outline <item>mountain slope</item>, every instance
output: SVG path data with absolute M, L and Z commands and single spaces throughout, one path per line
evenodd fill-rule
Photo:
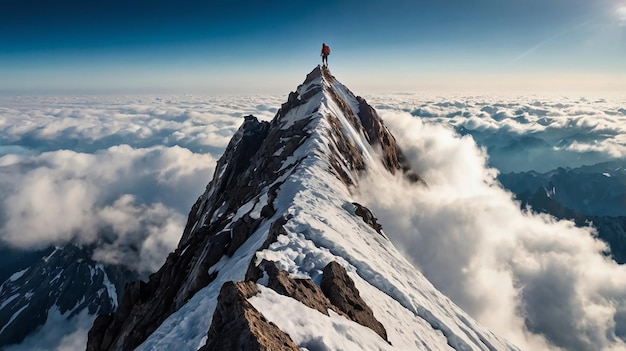
M 129 284 L 116 313 L 98 317 L 89 333 L 88 350 L 150 350 L 161 349 L 194 350 L 245 349 L 338 349 L 513 350 L 517 348 L 483 328 L 438 291 L 392 246 L 373 215 L 366 207 L 353 202 L 351 192 L 359 186 L 359 176 L 364 172 L 388 172 L 402 174 L 413 182 L 424 182 L 410 168 L 391 135 L 373 109 L 334 78 L 326 68 L 316 67 L 288 99 L 271 122 L 260 122 L 250 115 L 246 118 L 219 161 L 212 181 L 193 207 L 179 245 L 159 271 L 151 275 L 149 281 Z
M 27 268 L 15 273 L 0 285 L 0 347 L 18 343 L 44 325 L 53 315 L 58 313 L 62 320 L 69 320 L 84 312 L 93 319 L 97 314 L 109 313 L 117 307 L 117 296 L 125 281 L 136 279 L 136 275 L 121 266 L 107 265 L 93 261 L 90 250 L 70 244 L 57 248 Z
M 589 166 L 585 166 L 572 169 L 559 168 L 545 173 L 530 172 L 508 173 L 501 174 L 498 178 L 506 188 L 517 194 L 522 194 L 526 192 L 534 192 L 540 189 L 546 189 L 551 192 L 550 196 L 565 207 L 592 216 L 626 216 L 626 172 L 620 162 L 605 162 Z

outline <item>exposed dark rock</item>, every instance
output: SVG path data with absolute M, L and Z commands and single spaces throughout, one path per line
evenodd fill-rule
M 308 74 L 307 75 L 303 84 L 307 84 L 322 76 L 322 69 L 319 65 L 316 67 Z
M 312 86 L 311 88 L 304 93 L 301 97 L 301 99 L 305 101 L 312 97 L 318 93 L 322 90 L 322 87 L 320 86 Z
M 207 253 L 211 247 L 211 238 L 217 237 L 220 241 L 222 237 L 212 235 L 194 237 L 189 243 L 187 249 L 170 254 L 161 269 L 150 276 L 147 283 L 140 281 L 131 283 L 127 285 L 121 302 L 110 323 L 104 330 L 104 337 L 97 336 L 95 330 L 90 333 L 94 336 L 89 339 L 87 347 L 91 350 L 131 350 L 143 342 L 169 315 L 175 311 L 198 290 L 212 280 L 208 274 L 206 265 Z M 104 323 L 98 319 L 101 331 Z M 101 343 L 97 344 L 100 339 Z
M 200 196 L 193 205 L 188 215 L 187 221 L 182 237 L 185 238 L 189 236 L 192 230 L 199 220 L 202 213 L 200 210 L 202 205 L 204 204 L 202 196 Z M 180 243 L 179 246 L 180 248 Z
M 287 221 L 285 218 L 281 218 L 271 224 L 267 238 L 261 246 L 257 251 L 261 251 L 267 249 L 271 243 L 275 242 L 279 235 L 286 235 L 287 233 L 283 226 Z M 256 259 L 256 255 L 254 255 L 251 260 L 248 267 L 245 278 L 246 281 L 251 281 L 255 282 L 263 276 L 263 272 L 255 263 Z
M 122 300 L 115 314 L 100 316 L 97 317 L 91 329 L 88 334 L 88 340 L 87 349 L 95 351 L 104 350 L 108 350 L 112 345 L 115 338 L 122 328 L 123 322 L 122 318 L 130 315 L 134 305 L 145 302 L 148 286 L 145 282 L 140 281 L 136 281 L 127 284 Z
M 378 115 L 375 109 L 368 104 L 362 97 L 358 96 L 356 98 L 359 103 L 359 109 L 358 116 L 368 139 L 371 145 L 380 147 L 382 154 L 383 165 L 393 174 L 397 170 L 402 170 L 406 178 L 413 182 L 424 182 L 411 167 L 408 161 L 399 148 L 394 137 L 385 126 L 382 120 Z
M 343 114 L 348 120 L 353 127 L 358 131 L 365 133 L 363 127 L 354 113 L 351 108 L 344 99 L 340 96 L 338 92 L 333 89 L 328 89 L 327 92 L 340 109 Z M 329 81 L 332 82 L 336 81 L 335 77 L 331 75 L 329 70 L 325 67 L 323 70 L 324 77 Z
M 356 174 L 365 169 L 365 165 L 362 154 L 355 145 L 341 130 L 341 124 L 337 117 L 328 114 L 327 119 L 332 127 L 331 142 L 329 145 L 332 151 L 332 155 L 328 155 L 330 160 L 331 172 L 347 186 L 355 185 L 351 174 Z M 350 175 L 347 171 L 351 173 Z
M 329 315 L 328 310 L 330 309 L 340 314 L 344 314 L 329 302 L 320 289 L 311 279 L 295 279 L 290 277 L 288 272 L 278 269 L 273 262 L 267 261 L 262 261 L 261 266 L 268 275 L 268 287 L 282 295 L 290 297 L 313 309 L 315 309 L 326 315 Z
M 275 210 L 271 202 L 266 205 L 262 207 L 260 214 L 261 216 L 262 217 L 267 219 L 272 217 L 276 211 Z
M 238 220 L 232 224 L 232 242 L 227 252 L 228 256 L 232 257 L 234 253 L 248 238 L 256 229 L 260 223 L 262 219 L 254 219 L 246 214 Z
M 375 230 L 380 234 L 382 234 L 382 226 L 377 221 L 377 219 L 368 208 L 359 204 L 360 203 L 353 202 L 352 204 L 356 207 L 355 212 L 356 215 L 362 217 L 363 221 Z
M 225 230 L 215 235 L 215 236 L 211 241 L 207 255 L 206 260 L 208 266 L 210 267 L 219 261 L 223 255 L 225 255 L 228 249 L 230 248 L 232 240 L 230 231 Z
M 375 317 L 371 309 L 363 300 L 360 296 L 359 292 L 354 283 L 342 266 L 336 262 L 331 262 L 323 269 L 323 276 L 321 284 L 321 289 L 330 302 L 340 310 L 352 320 L 371 329 L 381 336 L 383 339 L 388 340 L 385 328 Z
M 113 314 L 109 314 L 107 315 L 99 315 L 95 320 L 92 327 L 88 333 L 88 340 L 87 351 L 97 351 L 100 349 L 94 348 L 98 345 L 103 345 L 106 330 L 113 320 Z M 107 344 L 110 344 L 110 340 L 107 340 Z
M 411 167 L 408 161 L 399 148 L 394 137 L 386 127 L 374 108 L 369 105 L 363 98 L 357 96 L 356 98 L 359 104 L 359 110 L 358 115 L 354 114 L 351 109 L 335 90 L 330 89 L 328 92 L 343 113 L 357 131 L 361 131 L 371 145 L 380 149 L 383 164 L 393 175 L 398 170 L 402 171 L 406 179 L 412 182 L 419 182 L 425 185 L 426 184 Z M 347 177 L 342 169 L 331 163 L 335 173 L 345 184 L 351 185 L 345 181 Z M 353 148 L 346 148 L 340 145 L 339 150 L 342 156 L 353 154 Z M 322 72 L 325 78 L 330 81 L 336 81 L 335 77 L 331 75 L 328 68 L 323 68 Z M 353 165 L 348 161 L 349 169 L 355 170 L 363 170 L 360 164 Z M 357 157 L 362 162 L 362 157 Z M 354 161 L 355 157 L 350 157 Z
M 211 325 L 207 335 L 207 342 L 199 351 L 220 351 L 265 350 L 269 351 L 290 350 L 299 350 L 298 346 L 294 343 L 288 335 L 279 329 L 276 325 L 269 321 L 246 300 L 259 293 L 254 282 L 226 282 L 221 288 Z
M 212 180 L 207 187 L 207 191 L 201 198 L 201 203 L 193 207 L 189 217 L 195 219 L 193 226 L 188 222 L 187 228 L 179 244 L 179 248 L 185 247 L 194 231 L 194 227 L 210 225 L 211 217 L 206 218 L 204 223 L 198 223 L 202 215 L 208 211 L 211 216 L 218 210 L 226 214 L 231 213 L 258 194 L 257 187 L 262 179 L 252 182 L 257 176 L 250 166 L 256 163 L 258 168 L 259 159 L 264 158 L 262 153 L 268 146 L 263 147 L 266 142 L 270 124 L 264 121 L 259 121 L 253 116 L 245 116 L 243 123 L 231 140 L 225 152 L 219 160 Z M 222 208 L 220 204 L 226 204 L 228 208 Z
M 282 295 L 292 298 L 309 307 L 329 316 L 328 310 L 332 310 L 336 313 L 373 330 L 387 341 L 386 329 L 375 317 L 372 311 L 362 299 L 352 280 L 342 266 L 335 262 L 329 263 L 324 270 L 321 288 L 316 285 L 311 279 L 298 279 L 290 277 L 288 272 L 278 269 L 274 262 L 263 260 L 259 266 L 268 276 L 267 286 Z
M 301 95 L 296 91 L 291 93 L 288 96 L 287 102 L 283 103 L 281 107 L 277 113 L 277 117 L 281 118 L 285 116 L 290 110 L 304 103 L 311 97 L 321 91 L 322 87 L 318 85 L 311 85 L 308 90 Z M 303 84 L 298 87 L 298 89 L 314 80 L 320 76 L 321 72 L 319 70 L 315 70 L 308 74 Z

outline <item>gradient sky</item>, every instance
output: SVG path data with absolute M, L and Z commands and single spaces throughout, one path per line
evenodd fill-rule
M 224 0 L 197 2 L 182 0 L 32 1 L 4 0 L 0 13 L 0 95 L 131 93 L 203 93 L 218 94 L 284 93 L 294 89 L 320 60 L 319 52 L 322 41 L 333 48 L 329 61 L 333 73 L 352 89 L 361 92 L 436 91 L 480 92 L 524 91 L 528 92 L 577 90 L 603 93 L 626 92 L 626 0 L 462 0 L 314 1 Z

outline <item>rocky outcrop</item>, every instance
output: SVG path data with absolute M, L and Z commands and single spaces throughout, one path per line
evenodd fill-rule
M 426 184 L 411 167 L 408 161 L 398 146 L 394 137 L 385 126 L 382 120 L 378 115 L 374 108 L 369 105 L 363 97 L 357 96 L 356 99 L 359 105 L 356 116 L 337 91 L 329 90 L 330 95 L 356 130 L 361 131 L 365 136 L 371 145 L 380 149 L 383 166 L 393 174 L 397 171 L 402 171 L 406 179 L 412 182 L 418 182 Z M 328 81 L 336 81 L 335 77 L 331 75 L 327 67 L 324 67 L 321 72 Z M 355 169 L 362 169 L 357 166 Z
M 384 327 L 375 317 L 371 309 L 360 296 L 359 292 L 354 283 L 345 270 L 341 265 L 333 261 L 328 264 L 324 269 L 321 285 L 321 289 L 330 302 L 340 310 L 352 320 L 371 329 L 381 336 L 383 339 L 388 340 L 386 331 Z
M 269 245 L 276 241 L 279 235 L 286 235 L 287 233 L 283 226 L 287 220 L 286 218 L 281 218 L 273 222 L 269 229 L 267 237 L 263 244 L 259 248 L 257 252 L 267 249 Z M 257 282 L 262 276 L 264 271 L 257 265 L 256 261 L 257 261 L 255 254 L 249 263 L 245 278 L 246 281 L 252 281 Z
M 192 235 L 203 227 L 208 226 L 219 218 L 207 217 L 207 215 L 228 215 L 235 209 L 258 195 L 258 189 L 250 185 L 258 183 L 251 180 L 258 176 L 253 174 L 249 166 L 252 162 L 260 158 L 259 152 L 267 142 L 270 123 L 258 120 L 253 116 L 244 116 L 244 121 L 229 143 L 224 153 L 218 161 L 214 175 L 205 192 L 193 207 L 190 213 L 186 227 L 178 247 L 183 248 L 187 245 Z M 221 208 L 220 204 L 226 204 L 227 208 Z
M 379 224 L 376 217 L 373 214 L 367 207 L 363 206 L 358 203 L 354 202 L 352 203 L 355 207 L 355 214 L 363 219 L 363 221 L 375 230 L 380 234 L 382 234 L 382 225 Z
M 341 124 L 338 118 L 329 114 L 326 119 L 331 125 L 331 138 L 333 142 L 328 145 L 332 151 L 329 157 L 330 171 L 347 186 L 353 186 L 357 184 L 352 175 L 357 174 L 365 169 L 365 164 L 361 153 L 353 142 L 342 133 L 341 128 Z
M 388 340 L 385 328 L 375 317 L 371 309 L 360 296 L 359 292 L 343 267 L 336 262 L 329 263 L 324 269 L 321 287 L 317 286 L 311 279 L 300 279 L 290 277 L 288 272 L 278 269 L 274 262 L 263 260 L 259 266 L 267 276 L 267 286 L 278 293 L 292 298 L 311 308 L 329 316 L 329 309 L 351 320 L 373 330 L 384 339 Z
M 97 351 L 101 350 L 101 345 L 110 345 L 110 336 L 107 336 L 107 329 L 111 324 L 113 322 L 114 314 L 108 314 L 106 315 L 99 315 L 95 320 L 91 328 L 88 333 L 88 343 L 85 351 Z M 107 337 L 107 342 L 103 341 Z
M 313 309 L 315 309 L 326 315 L 329 315 L 328 310 L 333 310 L 339 314 L 343 313 L 339 310 L 328 301 L 318 286 L 310 279 L 301 279 L 291 278 L 288 272 L 278 269 L 274 263 L 269 261 L 263 261 L 261 265 L 267 274 L 268 278 L 267 286 L 282 295 L 290 297 Z
M 413 182 L 425 183 L 411 167 L 408 161 L 398 146 L 394 137 L 384 125 L 383 121 L 378 115 L 374 108 L 369 105 L 363 97 L 357 96 L 356 98 L 359 103 L 359 109 L 358 116 L 365 132 L 366 136 L 371 144 L 380 148 L 383 164 L 391 173 L 395 173 L 397 170 L 401 170 L 406 178 Z
M 227 282 L 221 288 L 211 325 L 207 335 L 207 342 L 199 351 L 235 351 L 246 350 L 255 351 L 259 350 L 268 351 L 295 351 L 299 349 L 289 336 L 267 319 L 246 300 L 258 293 L 255 282 Z

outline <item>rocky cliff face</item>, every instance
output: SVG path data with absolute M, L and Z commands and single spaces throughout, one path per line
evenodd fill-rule
M 400 255 L 386 238 L 374 215 L 364 205 L 352 203 L 350 193 L 358 187 L 359 176 L 375 167 L 403 175 L 412 182 L 424 183 L 405 160 L 393 137 L 374 110 L 361 98 L 356 97 L 324 68 L 316 67 L 287 99 L 271 122 L 262 122 L 248 115 L 218 162 L 213 179 L 192 208 L 181 241 L 158 272 L 151 275 L 148 282 L 130 283 L 116 312 L 98 317 L 89 333 L 88 350 L 176 349 L 183 350 L 252 350 L 333 349 L 341 339 L 342 347 L 389 349 L 422 346 L 431 349 L 515 349 L 511 345 L 484 330 L 438 292 Z M 275 314 L 278 300 L 293 307 Z M 293 322 L 308 315 L 309 324 Z M 340 331 L 344 338 L 324 335 Z

